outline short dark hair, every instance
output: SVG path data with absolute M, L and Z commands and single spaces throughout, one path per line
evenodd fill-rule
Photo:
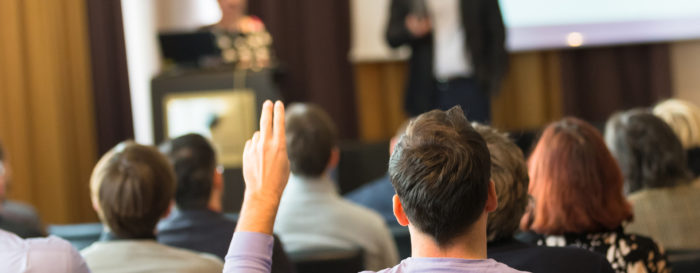
M 325 111 L 318 106 L 304 103 L 305 104 L 293 104 L 287 109 L 286 116 L 286 139 L 288 156 L 290 161 L 290 169 L 292 173 L 299 175 L 310 177 L 316 177 L 322 175 L 327 166 L 331 155 L 332 149 L 336 146 L 337 136 L 336 128 L 332 120 Z
M 155 226 L 168 209 L 173 198 L 175 189 L 175 177 L 171 166 L 165 157 L 156 148 L 137 144 L 133 142 L 124 142 L 119 144 L 102 157 L 93 171 L 90 184 L 92 199 L 99 204 L 98 213 L 103 223 L 109 227 L 110 231 L 120 238 L 129 239 L 149 238 L 154 235 Z
M 691 181 L 691 174 L 687 167 L 686 153 L 679 139 L 668 124 L 645 109 L 634 109 L 628 111 L 615 114 L 607 121 L 605 136 L 607 145 L 619 164 L 625 179 L 625 192 L 629 194 L 645 188 L 654 188 L 671 187 Z
M 454 107 L 447 111 L 434 110 L 421 115 L 411 122 L 395 148 L 389 163 L 389 175 L 407 216 L 412 223 L 422 231 L 432 236 L 441 247 L 449 246 L 452 239 L 468 231 L 483 213 L 488 196 L 491 163 L 489 151 L 484 140 L 469 123 L 460 107 Z
M 175 200 L 179 209 L 206 209 L 211 194 L 213 181 L 216 167 L 216 155 L 214 149 L 208 140 L 202 136 L 197 134 L 187 134 L 168 141 L 161 145 L 160 149 L 169 159 L 174 168 L 177 182 L 177 188 L 175 196 Z

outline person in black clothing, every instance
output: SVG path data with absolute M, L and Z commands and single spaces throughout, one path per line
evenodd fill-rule
M 177 187 L 175 199 L 176 207 L 168 218 L 161 221 L 157 227 L 157 241 L 163 244 L 213 254 L 224 259 L 237 223 L 222 215 L 221 200 L 223 189 L 223 180 L 221 172 L 217 167 L 215 152 L 209 141 L 200 135 L 194 134 L 188 134 L 169 141 L 161 145 L 161 152 L 167 155 L 174 167 L 177 181 Z M 272 272 L 294 272 L 292 264 L 287 256 L 279 239 L 275 238 L 273 252 Z
M 508 57 L 505 47 L 505 29 L 498 1 L 494 0 L 392 0 L 386 38 L 391 47 L 410 46 L 413 52 L 409 62 L 410 67 L 405 100 L 405 109 L 411 117 L 436 108 L 446 110 L 455 105 L 461 105 L 469 120 L 487 123 L 490 119 L 490 96 L 499 90 L 508 65 Z
M 488 243 L 487 248 L 489 258 L 496 260 L 516 269 L 536 273 L 558 272 L 577 273 L 592 273 L 599 272 L 610 273 L 614 272 L 610 264 L 603 256 L 583 249 L 560 247 L 548 247 L 536 246 L 517 241 L 514 237 L 529 201 L 528 190 L 528 172 L 522 150 L 504 134 L 490 127 L 474 123 L 475 130 L 485 139 L 492 157 L 491 179 L 495 183 L 499 206 L 496 211 L 489 214 L 487 224 Z

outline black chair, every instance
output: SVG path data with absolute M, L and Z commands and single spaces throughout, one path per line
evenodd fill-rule
M 350 141 L 346 141 L 339 144 L 340 152 L 340 158 L 336 173 L 340 194 L 343 195 L 365 184 L 381 177 L 385 175 L 387 171 L 389 158 L 389 141 L 370 142 Z
M 696 273 L 700 272 L 700 249 L 696 249 L 694 250 L 667 250 L 667 256 L 669 261 L 672 268 L 672 273 Z
M 397 224 L 395 225 L 390 225 L 389 227 L 395 241 L 398 251 L 400 259 L 401 260 L 411 257 L 411 247 L 410 234 L 408 228 Z
M 288 253 L 290 259 L 295 266 L 297 273 L 325 273 L 329 272 L 340 273 L 356 273 L 364 270 L 363 252 L 360 248 L 352 249 L 340 249 L 324 248 L 320 249 L 297 251 Z
M 103 225 L 100 223 L 88 223 L 84 224 L 62 225 L 51 225 L 47 228 L 50 235 L 54 235 L 62 238 L 70 242 L 76 249 L 81 250 L 99 239 L 103 229 Z

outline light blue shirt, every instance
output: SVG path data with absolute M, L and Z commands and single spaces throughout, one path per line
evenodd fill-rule
M 329 248 L 352 249 L 359 247 L 363 250 L 365 266 L 369 269 L 377 270 L 395 265 L 399 260 L 395 243 L 390 231 L 382 217 L 376 212 L 343 199 L 337 192 L 335 185 L 331 179 L 326 177 L 308 178 L 292 175 L 289 180 L 281 200 L 275 223 L 274 231 L 280 238 L 286 251 L 290 252 L 321 248 Z
M 85 262 L 76 249 L 71 246 L 69 242 L 54 236 L 50 236 L 46 238 L 41 238 L 23 239 L 12 233 L 0 229 L 0 271 L 5 272 L 32 273 L 36 272 L 69 273 L 85 273 L 90 272 Z

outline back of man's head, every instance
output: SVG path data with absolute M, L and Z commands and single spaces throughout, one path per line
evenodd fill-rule
M 163 143 L 159 149 L 168 157 L 174 168 L 177 182 L 177 188 L 175 196 L 175 200 L 179 209 L 206 209 L 211 195 L 212 188 L 216 166 L 216 154 L 210 142 L 202 136 L 197 134 L 187 134 Z
M 491 178 L 495 185 L 499 205 L 497 209 L 488 215 L 487 228 L 487 237 L 490 242 L 513 237 L 520 224 L 520 220 L 526 209 L 529 200 L 528 191 L 529 179 L 527 167 L 523 154 L 519 147 L 504 134 L 491 127 L 479 124 L 473 124 L 474 128 L 484 139 L 487 143 L 491 158 Z
M 440 247 L 450 246 L 453 239 L 467 232 L 483 214 L 488 196 L 491 163 L 488 149 L 484 140 L 472 127 L 458 106 L 446 111 L 435 110 L 418 116 L 408 127 L 404 135 L 396 146 L 389 164 L 390 178 L 408 218 L 412 224 L 423 232 L 433 237 Z
M 317 106 L 312 104 L 293 104 L 286 110 L 286 134 L 287 150 L 290 162 L 290 169 L 293 174 L 308 177 L 317 177 L 323 174 L 327 167 L 333 150 L 336 146 L 337 136 L 336 128 L 332 120 L 327 113 Z
M 160 218 L 166 214 L 172 201 L 175 189 L 175 177 L 171 166 L 166 159 L 156 148 L 137 144 L 132 142 L 125 142 L 118 145 L 102 157 L 93 171 L 90 184 L 92 201 L 101 219 L 117 237 L 127 239 L 148 238 L 153 236 L 155 227 Z

